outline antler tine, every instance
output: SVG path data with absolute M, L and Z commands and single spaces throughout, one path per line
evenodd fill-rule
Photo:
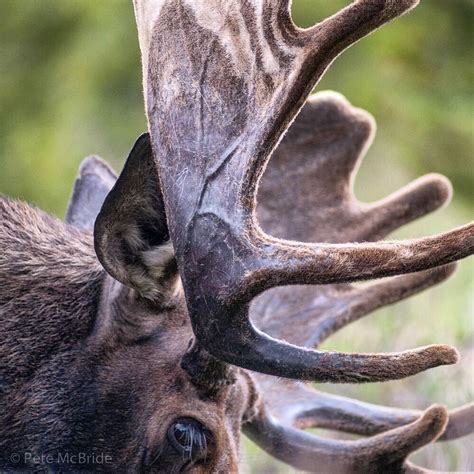
M 468 256 L 474 252 L 474 224 L 468 224 L 453 231 L 437 236 L 403 241 L 351 244 L 306 244 L 280 240 L 261 234 L 256 242 L 259 248 L 257 263 L 243 285 L 252 297 L 271 287 L 288 284 L 316 284 L 339 283 L 390 276 L 398 274 L 415 272 L 450 263 Z
M 298 414 L 293 425 L 301 429 L 314 428 L 325 428 L 359 435 L 372 436 L 413 422 L 421 416 L 422 412 L 418 410 L 409 410 L 375 405 L 354 400 L 318 392 L 314 407 Z M 474 430 L 474 403 L 470 403 L 449 411 L 448 416 L 448 422 L 443 433 L 437 441 L 451 441 L 471 434 Z
M 346 48 L 382 25 L 396 18 L 417 6 L 420 0 L 357 0 L 350 5 L 324 21 L 307 30 L 308 36 L 317 38 L 318 46 L 316 53 L 319 60 L 331 60 Z
M 385 470 L 396 472 L 409 472 L 409 465 L 405 463 L 406 457 L 421 447 L 435 440 L 444 431 L 447 421 L 447 414 L 444 408 L 437 406 L 433 406 L 422 414 L 420 418 L 412 423 L 369 438 L 355 441 L 339 441 L 326 439 L 283 425 L 267 414 L 263 407 L 260 412 L 253 420 L 244 427 L 244 432 L 252 439 L 273 456 L 299 469 L 313 471 L 317 465 L 319 470 L 328 467 L 333 472 L 375 473 Z
M 270 238 L 258 229 L 254 217 L 256 188 L 271 151 L 338 48 L 327 48 L 329 35 L 297 29 L 282 12 L 285 1 L 271 9 L 271 2 L 164 0 L 156 2 L 135 0 L 143 61 L 146 65 L 145 88 L 148 116 L 154 154 L 157 162 L 169 226 L 194 331 L 200 344 L 215 357 L 242 367 L 274 375 L 323 381 L 376 381 L 408 376 L 437 365 L 455 363 L 458 352 L 445 346 L 429 347 L 397 354 L 377 355 L 355 355 L 308 351 L 272 339 L 256 330 L 249 321 L 248 306 L 253 297 L 272 286 L 296 283 L 324 283 L 382 276 L 415 271 L 450 262 L 469 254 L 474 246 L 468 228 L 425 240 L 401 243 L 345 245 L 323 244 L 304 245 Z M 360 1 L 356 9 L 345 9 L 339 27 L 351 32 L 353 40 L 415 3 Z M 145 22 L 140 4 L 150 9 Z M 368 19 L 366 27 L 360 26 Z
M 432 173 L 421 177 L 385 198 L 366 207 L 365 212 L 366 216 L 371 220 L 370 240 L 378 240 L 384 238 L 393 231 L 406 224 L 434 210 L 448 205 L 452 196 L 452 186 L 449 180 L 443 176 L 435 173 Z
M 316 428 L 323 428 L 365 436 L 372 436 L 414 422 L 422 415 L 423 411 L 395 408 L 376 405 L 349 398 L 326 393 L 314 389 L 301 382 L 282 379 L 278 380 L 265 376 L 259 376 L 258 381 L 265 394 L 265 402 L 268 410 L 283 424 L 301 429 Z M 474 402 L 449 411 L 449 416 L 446 428 L 437 441 L 448 441 L 464 437 L 474 431 Z

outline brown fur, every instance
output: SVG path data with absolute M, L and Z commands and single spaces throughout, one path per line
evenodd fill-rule
M 0 464 L 5 468 L 33 468 L 35 464 L 9 463 L 12 453 L 49 454 L 57 460 L 58 453 L 103 453 L 110 456 L 111 462 L 103 465 L 83 465 L 82 468 L 112 472 L 168 472 L 177 460 L 164 455 L 155 466 L 147 468 L 150 457 L 155 457 L 166 442 L 165 430 L 174 418 L 188 416 L 200 420 L 212 431 L 215 443 L 209 450 L 205 465 L 197 466 L 195 472 L 234 472 L 237 468 L 240 424 L 248 406 L 251 388 L 247 376 L 236 373 L 238 382 L 220 391 L 219 397 L 204 400 L 179 365 L 192 334 L 185 308 L 180 304 L 159 313 L 154 305 L 106 276 L 94 255 L 91 233 L 78 231 L 25 204 L 2 198 L 0 202 L 0 242 L 3 250 L 0 260 L 0 360 L 1 364 L 0 431 Z M 125 318 L 118 325 L 122 331 L 109 327 L 105 314 L 111 307 L 115 317 Z M 123 335 L 123 328 L 132 323 L 125 314 L 140 320 L 140 329 Z M 109 287 L 119 285 L 114 292 Z

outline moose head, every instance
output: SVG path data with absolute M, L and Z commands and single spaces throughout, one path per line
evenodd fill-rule
M 229 473 L 238 471 L 241 430 L 275 457 L 299 469 L 316 472 L 378 472 L 382 470 L 421 472 L 406 459 L 412 452 L 437 439 L 454 439 L 470 432 L 474 424 L 474 405 L 467 405 L 449 413 L 437 404 L 422 412 L 377 406 L 318 392 L 304 382 L 362 383 L 400 379 L 459 359 L 456 349 L 446 346 L 429 346 L 398 353 L 354 354 L 317 350 L 317 345 L 340 328 L 382 306 L 393 303 L 443 281 L 452 274 L 456 261 L 474 252 L 473 225 L 428 238 L 398 242 L 382 241 L 391 231 L 446 204 L 452 194 L 449 182 L 440 175 L 427 175 L 381 201 L 370 204 L 358 202 L 353 193 L 354 174 L 374 135 L 374 119 L 333 92 L 307 96 L 323 72 L 342 50 L 376 28 L 413 7 L 417 1 L 360 0 L 312 28 L 302 31 L 291 22 L 289 0 L 134 0 L 144 71 L 144 86 L 149 132 L 138 138 L 119 177 L 101 160 L 91 156 L 81 167 L 64 224 L 30 206 L 4 198 L 0 200 L 0 325 L 0 466 L 8 470 L 47 468 L 60 471 Z M 303 430 L 319 426 L 367 436 L 355 442 L 324 439 Z M 392 276 L 361 288 L 350 282 Z

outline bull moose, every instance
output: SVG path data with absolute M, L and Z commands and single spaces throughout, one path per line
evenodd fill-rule
M 337 330 L 380 307 L 403 299 L 450 277 L 457 261 L 474 253 L 473 224 L 440 235 L 404 241 L 382 241 L 391 231 L 444 205 L 452 195 L 448 179 L 431 173 L 377 203 L 360 203 L 353 194 L 354 175 L 375 133 L 372 117 L 332 91 L 308 96 L 326 69 L 343 50 L 383 24 L 414 8 L 418 0 L 358 0 L 310 29 L 297 28 L 290 18 L 290 0 L 134 0 L 142 59 L 148 132 L 138 138 L 118 178 L 104 161 L 91 156 L 82 164 L 64 223 L 27 204 L 3 197 L 0 201 L 0 468 L 7 472 L 152 472 L 237 473 L 241 431 L 273 456 L 300 470 L 329 473 L 424 472 L 407 459 L 412 452 L 438 439 L 453 439 L 470 433 L 474 424 L 474 408 L 471 404 L 450 412 L 436 404 L 422 412 L 377 406 L 316 391 L 307 382 L 364 383 L 398 379 L 459 360 L 457 350 L 448 346 L 434 345 L 396 353 L 364 354 L 317 350 L 318 345 Z M 320 426 L 365 436 L 355 441 L 327 439 L 303 430 Z M 379 281 L 360 287 L 350 283 L 384 277 Z

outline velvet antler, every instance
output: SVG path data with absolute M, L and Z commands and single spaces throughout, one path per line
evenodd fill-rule
M 386 380 L 414 374 L 433 366 L 457 361 L 457 351 L 443 346 L 422 348 L 397 354 L 357 355 L 305 350 L 271 338 L 255 329 L 249 319 L 249 305 L 253 298 L 265 290 L 279 285 L 337 283 L 418 271 L 451 262 L 471 254 L 474 248 L 472 225 L 442 235 L 403 242 L 347 244 L 304 244 L 270 237 L 259 228 L 255 218 L 255 200 L 258 183 L 272 150 L 305 101 L 310 91 L 329 64 L 343 49 L 371 31 L 414 6 L 416 1 L 388 1 L 360 0 L 309 30 L 300 30 L 291 22 L 288 0 L 276 1 L 155 1 L 135 0 L 145 77 L 144 81 L 148 116 L 154 154 L 156 158 L 170 230 L 194 331 L 200 344 L 218 359 L 255 371 L 292 378 L 326 381 L 352 382 Z

